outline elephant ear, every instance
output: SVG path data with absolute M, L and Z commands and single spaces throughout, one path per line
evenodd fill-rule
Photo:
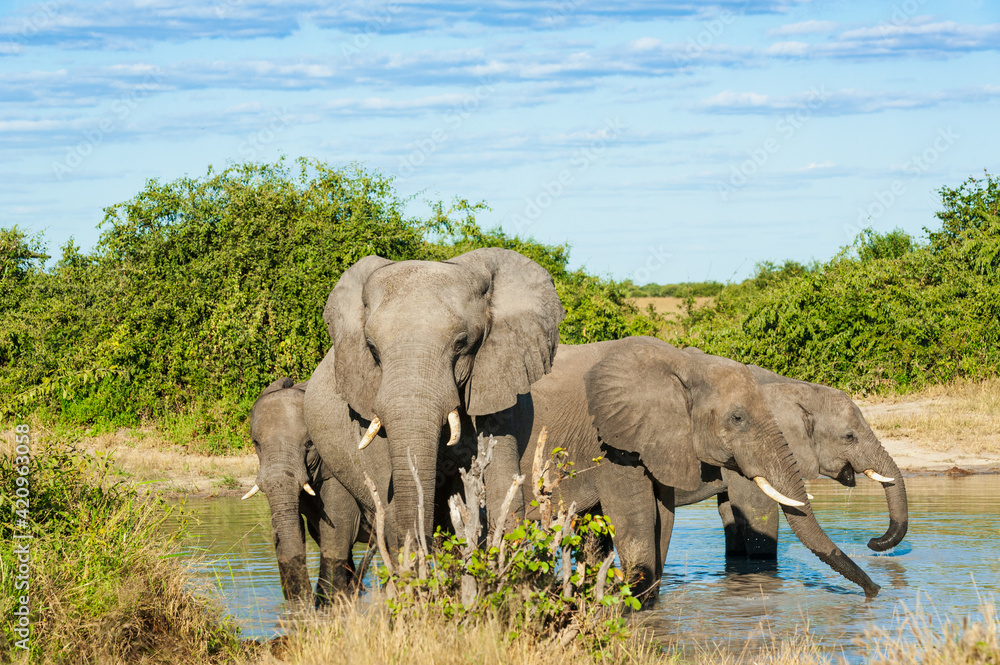
M 267 386 L 261 393 L 260 398 L 274 392 L 292 387 L 294 385 L 294 381 L 288 377 L 282 377 L 277 379 Z
M 816 478 L 819 474 L 819 461 L 814 433 L 815 428 L 813 415 L 803 404 L 801 387 L 791 383 L 771 383 L 760 386 L 782 434 L 787 442 L 797 462 L 803 478 Z
M 488 326 L 476 355 L 471 375 L 465 387 L 466 411 L 473 416 L 499 412 L 514 405 L 518 395 L 528 393 L 532 384 L 550 371 L 559 338 L 559 324 L 565 315 L 551 276 L 540 265 L 516 252 L 498 248 L 485 248 L 472 251 L 451 259 L 450 263 L 487 271 L 491 276 Z
M 606 355 L 584 375 L 589 410 L 602 441 L 611 447 L 639 453 L 642 462 L 656 480 L 662 484 L 689 491 L 699 487 L 701 480 L 701 463 L 696 453 L 689 390 L 682 378 L 686 373 L 682 368 L 691 361 L 691 356 L 659 340 L 640 337 L 614 342 L 616 348 Z
M 381 370 L 368 348 L 364 330 L 366 313 L 362 295 L 364 285 L 371 273 L 393 262 L 373 254 L 360 260 L 344 272 L 329 295 L 323 315 L 333 344 L 335 374 L 338 392 L 358 414 L 369 420 L 374 417 L 373 405 L 381 380 Z

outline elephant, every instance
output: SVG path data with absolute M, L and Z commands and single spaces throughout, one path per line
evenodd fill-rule
M 281 377 L 267 386 L 256 401 L 251 412 L 251 437 L 260 465 L 255 485 L 242 498 L 247 500 L 261 490 L 269 502 L 274 543 L 283 593 L 286 599 L 307 602 L 312 600 L 305 550 L 304 516 L 310 534 L 321 550 L 320 567 L 316 590 L 316 605 L 328 602 L 335 593 L 345 593 L 357 586 L 352 551 L 355 542 L 368 542 L 371 525 L 365 520 L 356 501 L 335 478 L 329 476 L 304 423 L 303 404 L 307 383 L 294 384 L 291 378 Z
M 467 466 L 475 453 L 475 434 L 494 435 L 498 441 L 492 463 L 485 469 L 487 521 L 492 525 L 519 466 L 518 444 L 513 434 L 511 416 L 518 397 L 549 371 L 558 342 L 558 326 L 565 314 L 550 274 L 538 264 L 514 251 L 484 247 L 445 261 L 392 261 L 375 255 L 363 258 L 345 271 L 330 294 L 323 315 L 333 345 L 311 376 L 304 403 L 305 421 L 323 460 L 368 516 L 375 512 L 375 501 L 365 483 L 366 474 L 374 483 L 381 503 L 386 504 L 386 541 L 391 550 L 403 548 L 406 534 L 427 539 L 434 523 L 447 521 L 446 499 L 459 485 L 456 470 Z M 523 514 L 523 495 L 514 501 L 513 513 Z M 429 506 L 418 525 L 418 506 Z
M 614 545 L 624 566 L 632 571 L 636 592 L 645 595 L 644 606 L 654 603 L 671 535 L 678 493 L 696 491 L 702 484 L 721 478 L 719 469 L 727 469 L 749 479 L 779 504 L 798 539 L 824 562 L 873 597 L 881 588 L 825 535 L 812 513 L 798 465 L 756 381 L 746 366 L 724 358 L 690 355 L 656 338 L 634 337 L 615 341 L 560 347 L 551 373 L 538 381 L 519 401 L 515 419 L 517 436 L 524 445 L 521 471 L 528 475 L 542 427 L 548 431 L 546 448 L 564 447 L 576 473 L 556 486 L 553 499 L 565 505 L 575 504 L 577 513 L 599 508 L 615 527 Z
M 885 450 L 857 407 L 845 392 L 822 385 L 788 378 L 757 366 L 747 365 L 761 387 L 781 430 L 798 462 L 804 478 L 811 479 L 823 474 L 849 487 L 856 486 L 856 474 L 863 474 L 883 484 L 891 521 L 884 535 L 869 539 L 868 547 L 875 551 L 885 551 L 897 545 L 905 536 L 908 526 L 908 510 L 905 484 L 898 466 Z M 776 559 L 778 530 L 777 507 L 754 485 L 731 471 L 723 469 L 721 479 L 708 483 L 691 492 L 677 492 L 677 505 L 688 505 L 716 494 L 725 531 L 727 556 L 767 559 Z M 689 347 L 686 352 L 700 355 L 700 349 Z

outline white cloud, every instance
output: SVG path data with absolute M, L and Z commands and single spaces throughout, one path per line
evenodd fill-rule
M 927 92 L 874 91 L 859 89 L 846 89 L 830 92 L 821 87 L 809 91 L 787 95 L 771 95 L 753 92 L 724 91 L 698 102 L 694 107 L 700 110 L 714 113 L 740 115 L 745 114 L 774 114 L 790 111 L 801 110 L 820 115 L 845 115 L 873 113 L 889 110 L 903 110 L 934 107 L 957 104 L 980 102 L 1000 97 L 1000 85 L 985 85 Z
M 780 27 L 768 31 L 767 35 L 774 36 L 787 36 L 811 34 L 828 34 L 834 32 L 841 24 L 831 21 L 810 20 L 797 23 L 784 25 Z

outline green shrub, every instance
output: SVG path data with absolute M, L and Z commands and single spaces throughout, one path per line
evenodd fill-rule
M 904 390 L 963 377 L 979 378 L 1000 373 L 1000 330 L 995 323 L 1000 315 L 1000 218 L 996 213 L 1000 190 L 997 178 L 970 180 L 957 189 L 941 189 L 945 210 L 937 215 L 946 223 L 943 231 L 930 234 L 931 243 L 921 246 L 900 230 L 881 235 L 866 229 L 852 246 L 824 264 L 808 266 L 763 264 L 753 278 L 724 290 L 712 307 L 693 312 L 683 322 L 684 331 L 676 338 L 679 344 L 697 345 L 706 351 L 763 366 L 787 375 L 857 391 Z
M 459 199 L 447 209 L 436 203 L 428 219 L 407 218 L 388 178 L 356 167 L 337 169 L 315 161 L 299 160 L 294 164 L 245 164 L 167 183 L 152 181 L 132 199 L 106 208 L 100 239 L 92 252 L 84 253 L 70 240 L 52 269 L 43 269 L 42 241 L 15 228 L 0 231 L 1 267 L 0 314 L 6 322 L 0 334 L 0 419 L 35 414 L 102 431 L 154 421 L 180 444 L 194 441 L 214 452 L 247 445 L 246 419 L 255 396 L 277 375 L 307 378 L 330 346 L 321 314 L 327 297 L 342 272 L 362 257 L 375 253 L 391 259 L 442 260 L 479 247 L 500 246 L 528 255 L 551 272 L 570 312 L 562 328 L 565 342 L 593 341 L 655 330 L 655 321 L 627 302 L 618 284 L 567 270 L 568 247 L 543 244 L 480 228 L 474 216 L 486 206 Z

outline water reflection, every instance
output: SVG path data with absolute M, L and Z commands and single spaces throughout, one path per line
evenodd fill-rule
M 663 640 L 689 645 L 711 642 L 741 646 L 792 635 L 808 622 L 810 633 L 828 648 L 845 651 L 849 661 L 859 660 L 854 643 L 872 623 L 890 629 L 899 624 L 901 606 L 931 608 L 941 615 L 974 615 L 982 599 L 989 600 L 1000 588 L 1000 476 L 971 476 L 962 478 L 908 477 L 910 528 L 905 540 L 889 552 L 876 554 L 865 546 L 869 538 L 883 533 L 888 523 L 884 494 L 876 483 L 862 482 L 851 491 L 832 481 L 810 481 L 814 512 L 830 537 L 883 587 L 877 598 L 866 602 L 862 590 L 830 570 L 794 538 L 786 524 L 782 525 L 777 562 L 725 561 L 724 538 L 714 500 L 679 508 L 657 607 L 640 617 Z M 226 607 L 252 637 L 268 637 L 278 632 L 278 620 L 287 609 L 281 595 L 270 532 L 267 502 L 212 499 L 188 503 L 200 514 L 200 522 L 192 527 L 187 549 L 201 556 L 196 568 L 200 577 L 221 587 Z M 308 555 L 314 584 L 319 555 L 310 540 Z M 354 554 L 359 561 L 365 546 L 358 545 Z
M 713 502 L 678 509 L 659 606 L 647 614 L 648 624 L 666 640 L 687 644 L 735 640 L 765 641 L 764 636 L 790 636 L 808 620 L 810 632 L 831 648 L 843 647 L 850 662 L 859 659 L 854 643 L 871 623 L 888 629 L 899 625 L 901 606 L 931 608 L 940 615 L 976 616 L 981 600 L 990 600 L 1000 587 L 1000 557 L 995 546 L 1000 532 L 1000 477 L 972 476 L 963 478 L 919 477 L 907 479 L 911 525 L 906 538 L 892 551 L 876 554 L 865 546 L 870 537 L 883 533 L 888 523 L 884 494 L 875 483 L 863 483 L 849 491 L 830 480 L 809 482 L 815 513 L 829 536 L 883 588 L 877 597 L 867 602 L 861 590 L 829 569 L 796 540 L 787 525 L 782 523 L 777 562 L 727 562 L 724 555 L 724 538 Z

